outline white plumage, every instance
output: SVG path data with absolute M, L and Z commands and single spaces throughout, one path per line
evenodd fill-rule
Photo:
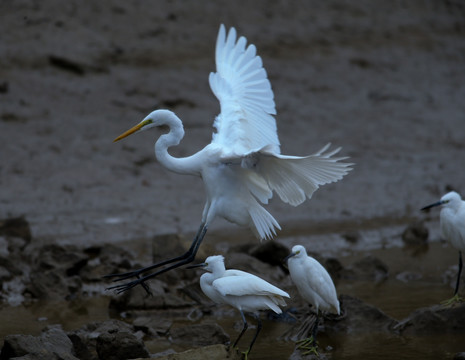
M 298 348 L 306 350 L 308 354 L 312 352 L 318 356 L 316 337 L 318 331 L 319 319 L 319 311 L 321 310 L 340 315 L 340 306 L 334 284 L 329 274 L 323 266 L 316 260 L 307 254 L 306 249 L 300 245 L 295 245 L 290 255 L 286 257 L 288 264 L 289 273 L 301 296 L 313 306 L 316 314 L 315 322 L 313 324 L 310 337 L 298 341 Z M 306 322 L 304 321 L 303 327 L 306 328 Z
M 230 269 L 226 270 L 224 263 L 224 257 L 220 255 L 209 256 L 204 263 L 191 266 L 191 268 L 196 267 L 201 267 L 208 272 L 202 275 L 200 279 L 200 286 L 205 295 L 218 304 L 227 304 L 239 310 L 243 320 L 243 329 L 232 347 L 235 347 L 248 326 L 245 317 L 244 312 L 256 313 L 259 310 L 269 309 L 279 314 L 283 311 L 279 308 L 286 305 L 284 297 L 289 298 L 289 294 L 255 275 L 240 270 Z M 258 321 L 258 326 L 254 337 L 246 353 L 249 353 L 257 337 L 261 327 L 261 323 L 258 314 L 255 315 Z
M 465 251 L 465 201 L 462 200 L 460 195 L 457 192 L 453 191 L 443 195 L 440 201 L 429 205 L 422 208 L 423 211 L 438 206 L 442 206 L 440 213 L 440 226 L 443 237 L 450 242 L 453 247 L 459 251 L 459 268 L 454 295 L 454 297 L 457 296 L 459 288 L 461 274 L 463 265 L 462 260 L 462 251 Z
M 220 255 L 209 256 L 204 263 L 195 266 L 201 266 L 208 272 L 202 275 L 200 279 L 200 285 L 202 290 L 210 299 L 219 304 L 228 304 L 234 307 L 240 311 L 249 312 L 255 312 L 259 310 L 269 309 L 278 314 L 282 313 L 280 306 L 286 306 L 283 296 L 289 298 L 289 294 L 257 276 L 240 270 L 230 269 L 226 270 L 224 263 L 224 257 Z
M 191 248 L 186 254 L 130 273 L 109 275 L 116 276 L 120 280 L 135 276 L 154 268 L 176 262 L 167 268 L 124 285 L 115 288 L 119 291 L 124 291 L 160 273 L 192 261 L 209 225 L 218 216 L 231 222 L 250 228 L 259 239 L 269 239 L 276 235 L 276 230 L 281 228 L 273 216 L 259 203 L 266 204 L 275 191 L 284 202 L 296 207 L 310 197 L 321 185 L 338 181 L 351 170 L 351 164 L 342 162 L 343 157 L 333 157 L 340 149 L 328 151 L 329 144 L 312 155 L 302 157 L 281 155 L 275 118 L 276 111 L 271 86 L 254 45 L 248 45 L 244 36 L 237 39 L 235 29 L 231 28 L 227 36 L 225 27 L 221 25 L 216 45 L 216 72 L 210 74 L 209 80 L 211 88 L 221 105 L 221 111 L 214 121 L 215 132 L 211 143 L 194 155 L 183 158 L 174 158 L 168 152 L 168 148 L 179 144 L 184 135 L 182 121 L 170 110 L 155 110 L 137 125 L 115 139 L 119 140 L 137 131 L 164 125 L 170 127 L 170 132 L 161 136 L 155 144 L 155 153 L 158 160 L 163 166 L 174 172 L 199 176 L 203 179 L 207 197 L 202 217 L 202 223 Z
M 316 314 L 321 310 L 340 315 L 340 307 L 335 287 L 333 282 L 327 270 L 316 260 L 312 257 L 307 255 L 306 249 L 300 245 L 296 245 L 292 248 L 292 252 L 288 258 L 288 267 L 290 275 L 299 292 L 304 299 L 314 306 Z

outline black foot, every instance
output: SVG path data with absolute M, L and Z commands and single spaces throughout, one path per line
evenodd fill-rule
M 120 294 L 129 290 L 137 286 L 137 285 L 141 285 L 147 293 L 149 295 L 153 296 L 153 295 L 148 286 L 144 281 L 143 279 L 138 279 L 127 283 L 113 286 L 107 288 L 107 290 L 113 290 L 118 294 Z M 122 280 L 123 279 L 119 279 L 115 281 Z

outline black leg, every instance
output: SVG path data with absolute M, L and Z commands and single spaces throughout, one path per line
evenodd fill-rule
M 316 317 L 314 325 L 312 332 L 313 342 L 314 345 L 316 345 L 316 337 L 318 332 L 319 320 L 319 310 L 316 315 Z
M 257 320 L 257 329 L 255 334 L 250 345 L 248 351 L 247 349 L 247 354 L 249 354 L 255 342 L 262 327 L 262 322 L 261 324 L 260 316 L 254 314 L 254 316 Z
M 243 328 L 241 332 L 236 340 L 233 345 L 233 347 L 234 349 L 237 345 L 243 334 L 244 334 L 248 327 L 248 323 L 247 322 L 244 314 L 242 310 L 240 310 L 240 312 L 243 322 Z
M 457 295 L 459 289 L 460 279 L 461 274 L 463 265 L 462 260 L 462 255 L 460 250 L 459 252 L 459 268 L 457 278 L 456 286 L 454 294 L 454 296 Z
M 150 266 L 131 272 L 119 274 L 112 274 L 104 276 L 106 278 L 111 278 L 116 277 L 115 281 L 121 281 L 133 277 L 137 277 L 138 279 L 127 283 L 110 287 L 106 290 L 114 290 L 118 293 L 121 293 L 141 284 L 147 292 L 146 281 L 158 275 L 194 261 L 197 252 L 207 230 L 207 225 L 202 224 L 193 241 L 188 251 L 183 255 L 154 264 Z M 141 274 L 150 270 L 166 265 L 172 263 L 176 263 L 156 272 L 143 277 L 139 278 Z

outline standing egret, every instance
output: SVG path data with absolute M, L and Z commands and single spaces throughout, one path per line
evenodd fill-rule
M 289 298 L 289 294 L 282 290 L 262 279 L 252 274 L 239 270 L 231 269 L 225 270 L 224 257 L 220 255 L 209 256 L 204 263 L 189 266 L 189 268 L 201 267 L 208 272 L 204 274 L 200 277 L 200 286 L 205 295 L 218 304 L 227 304 L 239 310 L 243 321 L 243 328 L 233 345 L 235 348 L 248 326 L 244 312 L 249 312 L 256 318 L 258 323 L 256 332 L 248 349 L 244 354 L 246 359 L 250 352 L 262 326 L 258 310 L 270 309 L 278 314 L 283 313 L 279 306 L 286 306 L 283 296 Z
M 454 296 L 449 300 L 444 303 L 451 304 L 452 302 L 461 300 L 458 294 L 461 273 L 463 265 L 462 262 L 462 251 L 465 251 L 465 201 L 462 200 L 460 195 L 457 192 L 453 191 L 446 194 L 437 202 L 424 207 L 421 210 L 425 211 L 433 207 L 442 206 L 440 213 L 440 226 L 443 237 L 450 242 L 453 247 L 459 251 L 459 266 Z
M 307 301 L 315 308 L 316 318 L 311 337 L 302 341 L 299 347 L 308 350 L 317 354 L 316 347 L 316 337 L 318 329 L 319 315 L 319 309 L 339 315 L 340 313 L 340 307 L 336 291 L 335 286 L 329 274 L 323 266 L 315 259 L 307 255 L 306 249 L 300 245 L 295 245 L 292 249 L 292 253 L 283 260 L 288 262 L 288 267 L 292 281 L 293 281 L 302 297 Z
M 206 232 L 214 218 L 221 217 L 233 223 L 250 228 L 259 239 L 271 239 L 280 227 L 277 221 L 259 203 L 267 204 L 275 191 L 283 201 L 293 206 L 299 205 L 312 195 L 321 185 L 337 181 L 349 172 L 352 164 L 341 162 L 346 157 L 333 157 L 341 148 L 329 151 L 329 144 L 314 154 L 304 157 L 281 155 L 275 118 L 276 111 L 271 86 L 254 45 L 246 46 L 247 41 L 245 37 L 236 38 L 236 30 L 232 27 L 226 37 L 225 26 L 221 24 L 216 45 L 216 73 L 210 73 L 209 80 L 211 89 L 220 102 L 221 112 L 216 118 L 213 125 L 216 130 L 209 145 L 191 156 L 183 158 L 174 158 L 169 154 L 168 149 L 179 144 L 184 135 L 183 122 L 170 110 L 155 110 L 135 126 L 117 137 L 114 141 L 120 140 L 133 133 L 165 125 L 171 130 L 159 138 L 155 145 L 155 156 L 162 165 L 173 172 L 198 176 L 203 180 L 207 196 L 200 227 L 188 251 L 184 254 L 138 270 L 120 274 L 106 275 L 116 281 L 137 277 L 135 281 L 109 288 L 121 293 L 157 275 L 193 261 Z M 140 277 L 145 272 L 169 264 L 173 264 L 153 273 Z

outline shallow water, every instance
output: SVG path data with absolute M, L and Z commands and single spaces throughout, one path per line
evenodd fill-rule
M 357 281 L 339 280 L 336 285 L 339 294 L 348 294 L 359 298 L 379 308 L 388 315 L 398 320 L 403 319 L 415 309 L 430 306 L 452 296 L 453 288 L 447 283 L 455 280 L 457 255 L 455 250 L 437 241 L 413 256 L 412 249 L 396 248 L 373 250 L 368 253 L 381 259 L 389 268 L 389 276 L 387 280 L 377 284 L 371 281 Z M 455 334 L 412 336 L 398 336 L 384 333 L 340 334 L 329 336 L 321 332 L 319 336 L 320 348 L 334 359 L 389 359 L 393 358 L 412 359 L 427 359 L 450 358 L 455 352 L 465 351 L 465 334 Z M 62 324 L 63 329 L 67 331 L 74 330 L 92 321 L 102 321 L 110 318 L 108 307 L 110 297 L 103 296 L 84 300 L 56 303 L 39 302 L 29 306 L 5 307 L 0 310 L 0 338 L 3 339 L 5 335 L 18 333 L 36 335 L 47 325 Z M 289 323 L 269 321 L 263 317 L 263 329 L 253 349 L 253 359 L 287 359 L 293 353 L 294 343 L 278 340 L 291 325 Z M 240 315 L 235 311 L 225 311 L 221 317 L 202 318 L 202 320 L 217 321 L 234 341 L 241 328 Z M 174 345 L 168 342 L 148 341 L 146 344 L 150 352 L 155 353 L 172 348 L 177 351 L 186 350 L 188 346 Z M 240 343 L 240 348 L 244 351 L 253 336 L 255 320 L 250 319 L 250 326 Z M 364 256 L 369 252 L 359 252 L 339 259 L 345 266 Z M 448 278 L 444 273 L 451 273 Z M 183 325 L 175 322 L 174 326 Z

